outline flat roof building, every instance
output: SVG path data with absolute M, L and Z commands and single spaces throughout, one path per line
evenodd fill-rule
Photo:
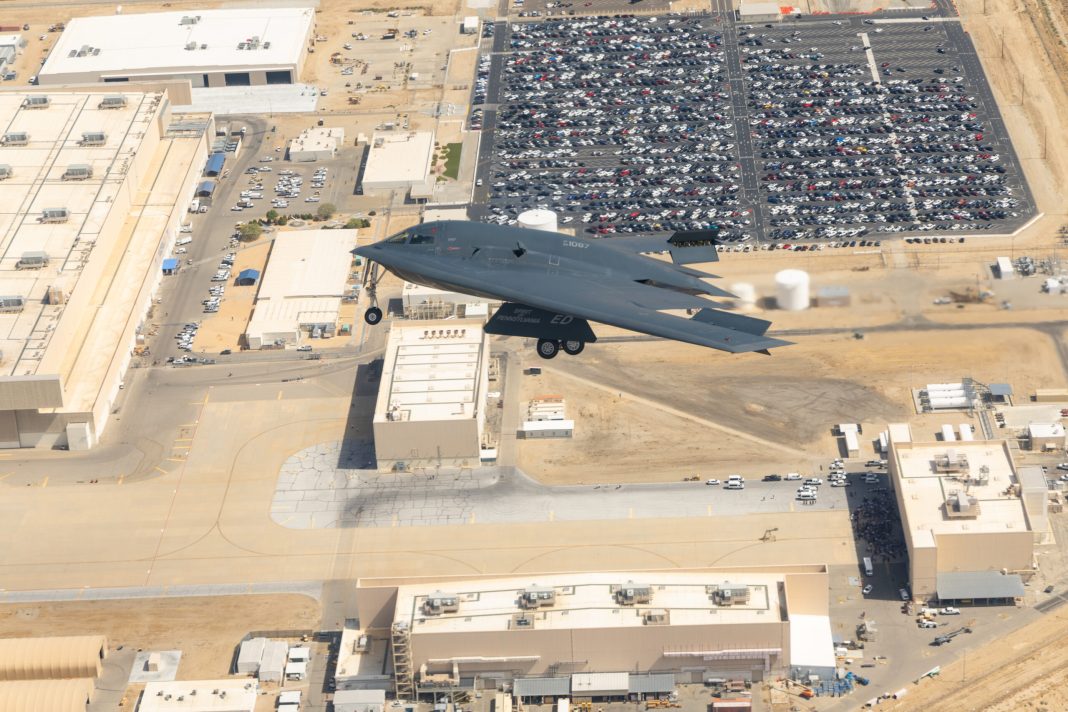
M 260 283 L 253 314 L 246 331 L 246 343 L 250 349 L 297 344 L 304 334 L 315 337 L 328 338 L 336 333 L 341 302 L 353 262 L 352 251 L 356 244 L 357 231 L 352 229 L 328 230 L 285 230 L 278 232 L 274 240 L 263 277 Z
M 433 189 L 433 179 L 431 173 L 434 145 L 434 134 L 430 132 L 376 132 L 373 136 L 360 184 L 365 191 L 400 190 L 425 193 Z
M 137 706 L 137 712 L 254 712 L 258 693 L 258 684 L 255 680 L 239 679 L 156 682 L 147 683 Z
M 389 636 L 400 699 L 468 686 L 477 678 L 511 681 L 517 697 L 627 695 L 632 684 L 648 686 L 656 680 L 635 680 L 627 674 L 671 673 L 692 681 L 725 676 L 759 679 L 775 674 L 831 676 L 834 668 L 834 652 L 828 612 L 828 577 L 823 565 L 759 569 L 741 568 L 602 573 L 571 573 L 427 580 L 383 579 L 358 581 L 359 620 L 373 637 Z
M 318 127 L 306 129 L 290 142 L 288 149 L 288 159 L 295 162 L 312 162 L 320 160 L 328 160 L 336 156 L 338 150 L 344 143 L 344 129 L 337 127 L 331 128 Z
M 207 122 L 172 134 L 168 93 L 40 92 L 0 92 L 0 121 L 9 131 L 25 134 L 25 142 L 0 146 L 0 163 L 11 167 L 11 176 L 0 183 L 0 447 L 92 447 L 104 430 L 143 322 L 162 277 L 162 261 L 172 246 L 207 155 Z M 28 98 L 48 97 L 42 108 L 26 108 Z M 100 134 L 100 141 L 83 142 L 86 133 Z M 107 103 L 117 95 L 124 101 Z
M 194 87 L 239 86 L 294 83 L 298 80 L 314 24 L 314 10 L 310 8 L 249 8 L 219 9 L 95 16 L 71 19 L 38 74 L 40 85 L 47 85 L 170 79 L 188 79 Z
M 1035 539 L 1045 534 L 1045 501 L 1031 505 L 1031 516 L 1020 491 L 1033 488 L 1022 486 L 1006 441 L 915 442 L 907 424 L 890 424 L 888 468 L 900 512 L 909 561 L 910 586 L 914 599 L 987 599 L 986 592 L 1001 589 L 1004 569 L 1022 592 L 1021 577 L 1031 574 Z M 1032 520 L 1041 512 L 1043 532 L 1034 532 Z M 970 596 L 959 596 L 961 589 L 972 585 Z M 974 574 L 963 578 L 958 574 Z
M 373 425 L 378 470 L 384 472 L 443 466 L 473 467 L 479 464 L 484 425 L 489 362 L 489 342 L 481 319 L 458 319 L 443 321 L 414 321 L 392 324 L 388 338 Z

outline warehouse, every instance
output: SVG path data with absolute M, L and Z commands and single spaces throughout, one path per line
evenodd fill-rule
M 1063 450 L 1065 446 L 1065 429 L 1062 423 L 1056 422 L 1033 422 L 1027 426 L 1027 437 L 1031 451 L 1040 451 Z
M 1045 535 L 1045 482 L 1036 482 L 1018 476 L 1007 441 L 915 442 L 907 424 L 891 424 L 888 429 L 890 450 L 888 462 L 909 557 L 909 575 L 911 590 L 915 599 L 972 600 L 1004 599 L 1005 589 L 1023 595 L 1023 580 L 1032 573 L 1034 543 Z
M 20 49 L 24 48 L 26 43 L 19 34 L 9 34 L 5 35 L 0 35 L 0 71 L 5 71 L 4 64 L 14 64 L 15 60 Z
M 255 712 L 258 693 L 258 682 L 241 679 L 208 680 L 159 682 L 148 682 L 137 706 L 137 712 Z
M 195 87 L 247 86 L 294 83 L 298 81 L 313 30 L 314 11 L 310 8 L 249 8 L 93 16 L 72 19 L 61 34 L 38 75 L 39 84 L 47 85 L 186 79 Z
M 344 145 L 344 128 L 327 128 L 319 127 L 304 130 L 290 142 L 288 149 L 288 157 L 291 162 L 312 162 L 320 160 L 328 160 L 335 157 L 340 146 Z
M 356 243 L 356 230 L 335 229 L 331 230 L 299 230 L 280 231 L 275 238 L 258 292 L 253 314 L 245 334 L 246 346 L 251 349 L 275 348 L 298 344 L 303 337 L 328 338 L 336 334 L 340 309 L 353 261 L 351 253 Z
M 26 144 L 0 146 L 0 163 L 11 166 L 13 175 L 0 185 L 0 334 L 0 447 L 92 447 L 106 426 L 145 317 L 162 277 L 162 260 L 170 250 L 206 158 L 208 120 L 171 135 L 169 103 L 166 92 L 106 94 L 84 90 L 78 93 L 0 92 L 0 121 L 9 131 L 27 134 Z M 35 110 L 23 106 L 30 97 L 45 99 Z
M 489 363 L 489 342 L 481 319 L 456 319 L 445 321 L 412 321 L 392 324 L 388 338 L 373 425 L 377 465 L 380 472 L 401 471 L 429 467 L 447 466 L 470 467 L 479 465 L 484 425 Z
M 39 680 L 27 680 L 0 682 L 0 710 L 7 712 L 86 712 L 88 706 L 92 701 L 95 691 L 94 681 L 90 679 L 79 678 L 73 679 Z
M 486 577 L 475 580 L 378 579 L 358 581 L 359 621 L 373 638 L 389 638 L 399 699 L 413 696 L 511 683 L 516 697 L 626 697 L 632 688 L 648 692 L 670 692 L 676 682 L 698 682 L 717 677 L 741 677 L 757 680 L 778 674 L 830 676 L 834 670 L 833 644 L 828 612 L 828 577 L 824 566 L 800 566 L 763 569 L 707 569 L 614 573 L 562 573 L 538 575 Z
M 106 638 L 101 635 L 85 636 L 18 638 L 0 639 L 0 681 L 84 678 L 95 678 L 99 676 L 108 651 Z
M 434 146 L 434 134 L 430 132 L 387 133 L 373 134 L 362 178 L 361 185 L 364 191 L 402 190 L 422 194 L 433 189 L 433 178 L 431 174 Z

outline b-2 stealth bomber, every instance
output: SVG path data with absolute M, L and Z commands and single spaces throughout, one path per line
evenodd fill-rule
M 717 276 L 686 266 L 718 261 L 714 231 L 678 231 L 666 240 L 647 236 L 623 236 L 587 239 L 545 231 L 464 221 L 436 221 L 416 225 L 379 242 L 355 249 L 355 253 L 370 262 L 368 290 L 372 303 L 363 316 L 368 324 L 375 325 L 384 317 L 376 299 L 377 264 L 408 282 L 503 302 L 485 328 L 487 333 L 536 338 L 538 355 L 549 360 L 562 350 L 574 356 L 597 339 L 589 323 L 593 321 L 637 332 L 735 353 L 757 352 L 767 354 L 769 349 L 791 343 L 765 335 L 771 322 L 717 309 L 722 305 L 704 297 L 734 297 L 703 280 Z M 671 262 L 646 255 L 668 252 Z

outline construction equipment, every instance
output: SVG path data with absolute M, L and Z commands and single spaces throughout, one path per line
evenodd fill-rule
M 953 638 L 965 633 L 970 633 L 973 631 L 968 627 L 961 627 L 961 628 L 941 636 L 936 637 L 932 643 L 935 646 L 939 646 L 947 644 L 951 642 Z
M 970 286 L 960 291 L 949 291 L 949 297 L 954 303 L 961 304 L 973 304 L 984 303 L 990 300 L 995 294 L 989 290 L 980 290 L 975 287 Z
M 776 538 L 773 533 L 778 531 L 777 527 L 771 528 L 765 530 L 764 534 L 761 536 L 760 541 L 765 543 L 774 542 Z

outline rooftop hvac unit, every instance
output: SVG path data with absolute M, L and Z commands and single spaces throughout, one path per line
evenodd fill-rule
M 750 592 L 748 586 L 743 584 L 733 584 L 728 581 L 718 585 L 709 587 L 713 601 L 716 605 L 727 606 L 746 604 L 749 602 Z
M 101 50 L 100 48 L 93 48 L 92 51 L 93 56 L 97 56 L 100 54 Z
M 650 609 L 642 612 L 642 621 L 644 625 L 667 625 L 669 622 L 669 615 L 667 610 L 661 609 Z
M 262 46 L 264 50 L 266 50 L 270 49 L 271 43 L 270 41 L 265 41 Z
M 198 24 L 202 16 L 183 16 L 180 20 L 180 25 L 193 25 Z
M 3 135 L 2 144 L 6 146 L 23 146 L 28 145 L 30 136 L 25 132 L 8 132 Z
M 555 601 L 555 591 L 552 587 L 531 586 L 521 591 L 519 597 L 518 602 L 520 607 L 524 609 L 536 609 L 542 607 L 548 607 L 554 605 Z
M 90 53 L 92 48 L 87 45 L 83 45 L 78 51 L 77 56 L 82 57 L 86 56 Z
M 78 56 L 78 50 L 71 49 L 68 54 L 68 58 L 73 58 Z
M 619 587 L 615 592 L 615 599 L 621 605 L 629 605 L 649 603 L 652 599 L 652 590 L 651 586 L 644 584 L 637 584 L 631 581 Z
M 24 310 L 25 300 L 22 296 L 0 296 L 0 313 L 18 313 Z
M 453 594 L 448 594 L 441 591 L 437 591 L 428 595 L 422 607 L 424 614 L 431 616 L 446 613 L 454 613 L 458 611 L 459 607 L 458 597 Z
M 98 106 L 99 109 L 112 109 L 125 108 L 127 105 L 127 100 L 125 96 L 121 95 L 111 95 L 103 97 L 103 98 Z
M 195 50 L 197 47 L 197 42 L 193 41 L 186 44 L 185 47 L 186 50 Z
M 205 43 L 200 45 L 200 49 L 202 50 L 206 50 L 208 47 L 209 46 Z
M 39 251 L 31 251 L 23 253 L 21 257 L 15 265 L 16 270 L 31 269 L 41 269 L 49 264 L 49 256 L 47 252 Z
M 2 180 L 11 177 L 13 174 L 11 166 L 7 164 L 0 164 L 0 180 Z
M 56 224 L 61 223 L 65 223 L 69 220 L 70 212 L 67 208 L 47 208 L 42 211 L 42 215 L 39 219 L 40 222 Z
M 535 628 L 535 619 L 533 615 L 529 613 L 518 613 L 513 615 L 509 622 L 509 629 L 514 630 L 527 630 Z
M 106 142 L 106 133 L 102 132 L 84 132 L 82 135 L 82 140 L 80 141 L 80 145 L 85 146 L 103 146 Z
M 42 95 L 33 95 L 25 98 L 21 106 L 26 109 L 39 109 L 48 108 L 50 105 L 50 100 L 48 96 Z
M 85 180 L 91 178 L 93 174 L 92 166 L 86 164 L 70 164 L 62 176 L 62 180 Z
M 242 50 L 246 48 L 246 43 L 242 42 L 239 42 L 237 46 L 237 50 Z

